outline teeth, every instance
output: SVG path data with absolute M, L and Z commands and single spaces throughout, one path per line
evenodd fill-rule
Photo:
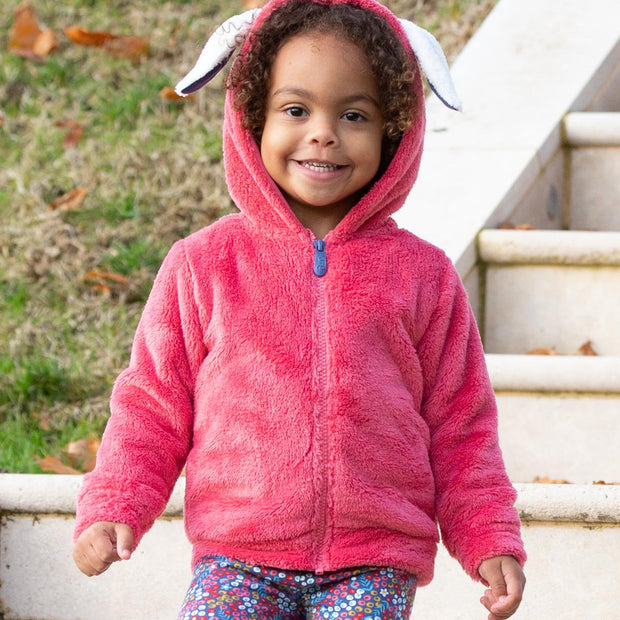
M 317 172 L 331 172 L 336 170 L 341 166 L 317 162 L 301 162 L 302 166 L 310 170 Z

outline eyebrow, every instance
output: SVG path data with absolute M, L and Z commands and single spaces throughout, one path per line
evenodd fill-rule
M 314 95 L 309 91 L 305 89 L 296 87 L 286 87 L 286 86 L 276 90 L 271 96 L 274 97 L 283 95 L 294 96 L 305 98 L 311 101 L 316 101 Z M 380 105 L 376 99 L 370 95 L 362 92 L 363 93 L 353 93 L 341 99 L 339 103 L 346 104 L 350 104 L 359 101 L 366 101 L 372 104 L 380 110 Z

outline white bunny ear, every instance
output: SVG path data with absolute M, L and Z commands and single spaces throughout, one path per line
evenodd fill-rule
M 456 91 L 450 72 L 448 64 L 442 49 L 435 37 L 429 32 L 410 21 L 403 19 L 399 19 L 411 46 L 411 47 L 432 90 L 447 107 L 458 111 L 462 110 L 462 103 Z
M 181 96 L 185 96 L 199 89 L 211 80 L 226 64 L 237 48 L 242 44 L 261 9 L 252 9 L 228 19 L 218 27 L 208 40 L 203 49 L 195 65 L 185 77 L 179 81 L 175 88 L 176 93 Z

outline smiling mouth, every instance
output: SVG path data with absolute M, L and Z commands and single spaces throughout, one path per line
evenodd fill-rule
M 298 161 L 299 165 L 306 169 L 310 170 L 314 172 L 326 172 L 334 172 L 344 167 L 344 166 L 322 162 L 314 161 Z

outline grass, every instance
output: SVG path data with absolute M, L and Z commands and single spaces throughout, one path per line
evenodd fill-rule
M 233 208 L 226 191 L 221 164 L 221 127 L 224 95 L 219 78 L 184 105 L 165 103 L 158 97 L 162 87 L 172 86 L 194 62 L 206 35 L 221 21 L 244 8 L 240 2 L 219 0 L 104 0 L 32 0 L 41 24 L 59 34 L 61 47 L 41 63 L 8 53 L 9 34 L 18 0 L 13 0 L 0 12 L 0 313 L 0 471 L 39 472 L 37 457 L 60 456 L 67 442 L 100 436 L 108 416 L 107 401 L 113 380 L 128 361 L 132 337 L 158 265 L 173 241 L 206 225 Z M 497 0 L 394 0 L 385 3 L 395 12 L 433 30 L 452 57 Z M 103 50 L 76 46 L 63 37 L 63 29 L 68 26 L 150 37 L 149 56 L 138 64 L 110 56 Z M 80 206 L 66 211 L 49 209 L 51 201 L 80 186 L 89 190 Z M 84 134 L 77 146 L 63 147 L 65 130 L 56 124 L 67 120 L 78 121 Z M 126 283 L 88 276 L 94 271 L 126 277 Z

